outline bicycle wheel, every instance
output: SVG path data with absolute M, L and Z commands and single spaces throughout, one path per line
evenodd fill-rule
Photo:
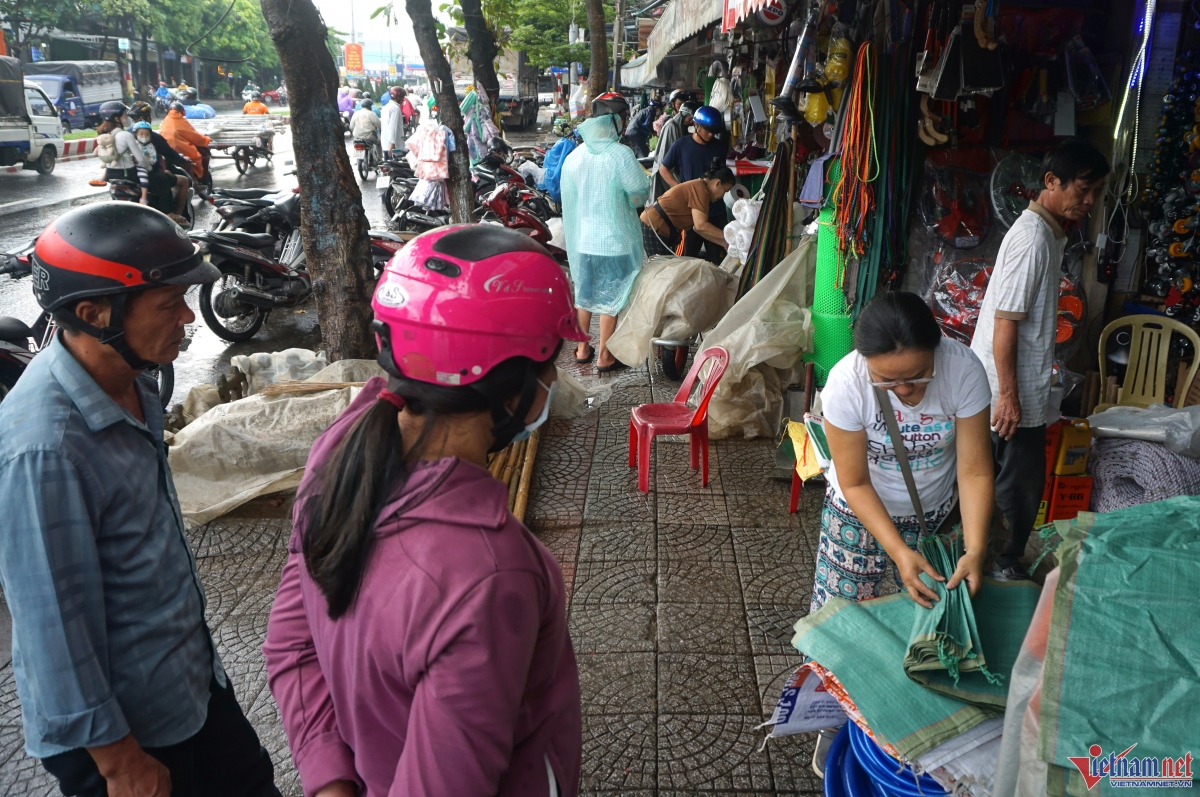
M 244 175 L 253 164 L 250 157 L 249 147 L 243 145 L 236 148 L 233 156 L 235 167 L 239 173 Z

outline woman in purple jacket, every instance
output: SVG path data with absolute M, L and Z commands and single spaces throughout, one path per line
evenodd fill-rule
M 464 225 L 431 231 L 411 241 L 387 267 L 372 301 L 382 364 L 390 378 L 373 378 L 313 447 L 296 502 L 288 559 L 270 620 L 265 648 L 270 688 L 279 706 L 305 794 L 332 797 L 401 795 L 577 797 L 582 737 L 578 675 L 566 623 L 564 583 L 556 560 L 507 509 L 507 490 L 486 468 L 488 454 L 526 436 L 546 419 L 556 378 L 554 362 L 563 340 L 582 341 L 564 272 L 542 247 L 520 233 L 489 225 Z

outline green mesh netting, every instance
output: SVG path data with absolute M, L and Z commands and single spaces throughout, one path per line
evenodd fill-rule
M 820 213 L 818 219 L 817 248 L 813 311 L 828 314 L 842 314 L 845 310 L 845 300 L 842 288 L 837 284 L 840 272 L 838 246 L 834 220 L 835 208 L 826 206 Z
M 832 367 L 853 348 L 853 332 L 850 318 L 843 314 L 829 314 L 813 312 L 812 316 L 813 328 L 813 352 L 806 358 L 816 365 L 815 377 L 818 384 L 823 386 Z
M 817 246 L 813 308 L 813 351 L 805 358 L 816 365 L 815 377 L 818 385 L 824 386 L 830 368 L 851 350 L 853 345 L 851 319 L 846 312 L 845 299 L 839 280 L 841 271 L 839 259 L 838 242 L 834 223 L 835 207 L 828 203 L 821 211 L 818 218 Z M 840 159 L 830 159 L 827 175 L 827 185 L 833 185 L 840 177 Z

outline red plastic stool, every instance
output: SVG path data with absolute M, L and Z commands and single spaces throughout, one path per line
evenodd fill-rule
M 728 364 L 729 353 L 720 346 L 707 349 L 698 356 L 672 402 L 643 404 L 632 409 L 629 430 L 629 467 L 638 466 L 638 489 L 645 494 L 649 492 L 650 457 L 654 437 L 661 435 L 686 434 L 690 435 L 690 467 L 694 470 L 701 467 L 700 457 L 702 453 L 702 479 L 705 486 L 708 482 L 708 427 L 707 414 L 709 402 Z M 712 359 L 712 366 L 704 382 L 698 407 L 694 410 L 686 403 L 703 365 Z

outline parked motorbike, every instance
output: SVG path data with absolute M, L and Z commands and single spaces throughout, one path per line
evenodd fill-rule
M 107 181 L 110 198 L 115 201 L 127 201 L 137 203 L 141 201 L 141 187 L 136 179 L 113 178 Z M 183 175 L 188 177 L 187 200 L 184 204 L 183 217 L 187 220 L 183 227 L 190 230 L 194 226 L 195 214 L 192 204 L 195 195 L 195 187 L 194 178 L 186 172 L 176 167 L 167 167 L 170 173 L 176 175 Z M 165 213 L 173 213 L 176 209 L 173 204 L 170 208 L 155 208 Z M 174 199 L 175 192 L 181 189 L 176 188 L 172 193 Z
M 198 244 L 209 261 L 221 271 L 221 277 L 214 283 L 200 286 L 200 310 L 206 324 L 221 338 L 230 342 L 243 342 L 252 338 L 261 328 L 273 308 L 298 306 L 312 295 L 312 285 L 303 248 L 299 223 L 285 237 L 279 256 L 275 258 L 276 239 L 272 233 L 249 233 L 237 230 L 203 231 L 189 233 L 189 237 Z M 387 262 L 407 243 L 407 238 L 382 230 L 370 230 L 373 267 L 377 278 Z
M 273 191 L 269 189 L 217 189 L 213 195 L 219 220 L 213 231 L 234 230 L 250 233 L 268 233 L 278 243 L 284 242 L 292 232 L 300 229 L 300 205 L 299 186 L 281 191 Z
M 0 317 L 0 402 L 8 394 L 35 355 L 50 345 L 59 326 L 49 313 L 42 313 L 32 328 L 19 319 L 11 317 Z M 7 275 L 12 279 L 21 279 L 32 274 L 31 258 L 36 240 L 15 253 L 0 253 L 0 275 Z M 174 375 L 173 364 L 169 363 L 146 371 L 158 381 L 160 402 L 165 412 L 174 390 Z M 191 340 L 186 337 L 179 348 L 186 349 Z
M 275 258 L 276 236 L 270 233 L 254 233 L 230 229 L 190 232 L 189 236 L 221 274 L 216 282 L 201 286 L 199 297 L 202 317 L 212 331 L 227 342 L 243 342 L 252 338 L 261 328 L 272 308 L 296 306 L 311 296 L 312 290 L 298 225 L 287 234 L 280 256 Z

